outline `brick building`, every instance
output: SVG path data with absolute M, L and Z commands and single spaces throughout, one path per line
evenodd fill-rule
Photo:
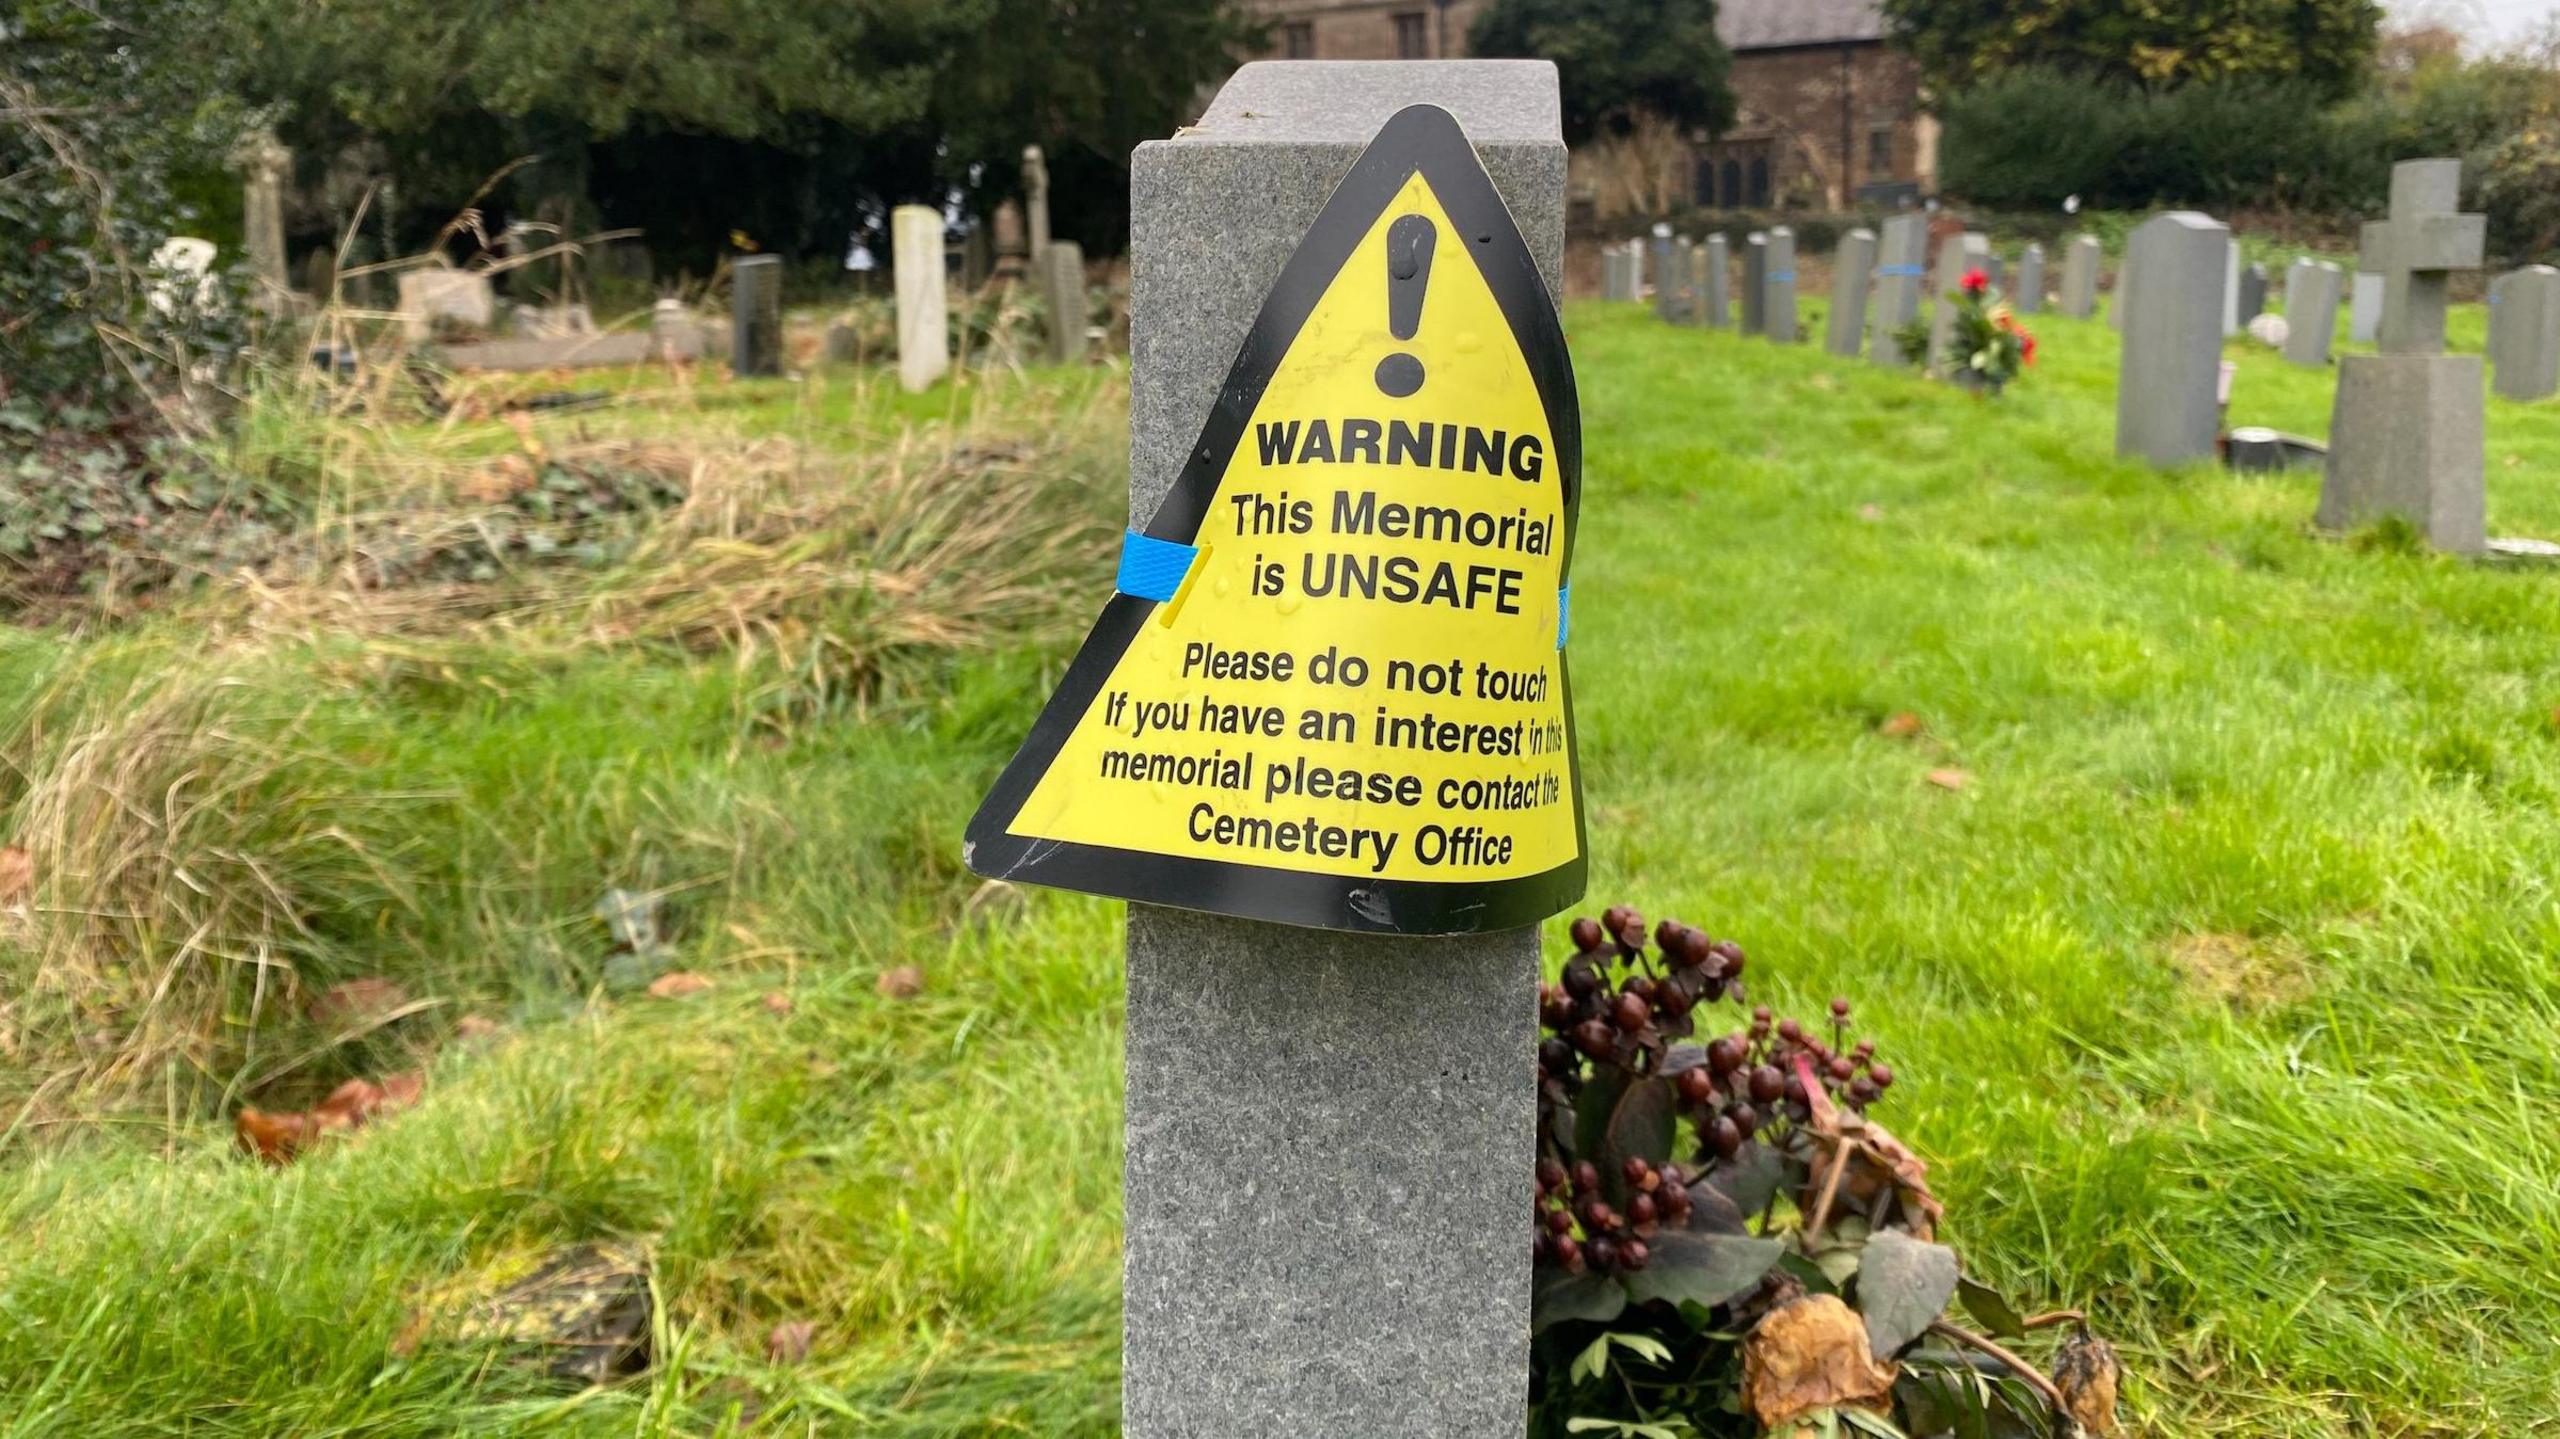
M 1917 64 L 1886 43 L 1886 24 L 1874 0 L 1719 0 L 1718 29 L 1734 56 L 1730 81 L 1738 103 L 1737 123 L 1724 135 L 1690 137 L 1693 202 L 1711 208 L 1842 207 L 1854 201 L 1892 203 L 1935 191 L 1936 125 L 1921 109 Z M 1462 59 L 1468 30 L 1486 0 L 1245 0 L 1272 25 L 1269 59 Z

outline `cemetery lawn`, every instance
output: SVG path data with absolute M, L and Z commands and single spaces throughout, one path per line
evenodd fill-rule
M 1598 906 L 1621 899 L 1744 943 L 1756 997 L 1805 1004 L 1845 993 L 1901 1078 L 1877 1115 L 1927 1155 L 1969 1265 L 2041 1307 L 2086 1306 L 2128 1354 L 2141 1433 L 2303 1438 L 2537 1433 L 2560 1408 L 2551 1256 L 2560 1245 L 2560 967 L 2559 576 L 2416 554 L 2390 532 L 2334 541 L 2308 533 L 2317 475 L 2159 474 L 2112 460 L 2114 333 L 2049 317 L 2031 378 L 1989 404 L 1905 374 L 1585 304 L 1569 309 L 1588 437 L 1572 650 Z M 325 804 L 356 840 L 285 847 L 317 909 L 294 953 L 338 976 L 386 972 L 437 1003 L 420 1038 L 379 1035 L 308 1070 L 402 1063 L 468 1010 L 505 1018 L 493 1040 L 438 1045 L 423 1105 L 281 1172 L 240 1160 L 223 1109 L 159 1070 L 120 1076 L 134 1102 L 110 1122 L 58 1120 L 32 1091 L 0 1154 L 0 1435 L 1108 1435 L 1116 1432 L 1120 973 L 1118 907 L 1068 896 L 986 897 L 957 864 L 960 827 L 1070 650 L 1073 625 L 913 660 L 858 694 L 814 682 L 785 643 L 532 645 L 499 625 L 431 644 L 396 632 L 244 627 L 212 597 L 117 631 L 0 635 L 8 693 L 113 699 L 136 673 L 241 679 L 195 766 L 259 744 L 299 756 L 221 808 L 213 837 L 262 856 L 293 807 Z M 547 1245 L 638 1238 L 655 1254 L 659 1361 L 648 1378 L 578 1395 L 413 1327 L 421 1310 Z M 1087 427 L 1062 453 L 1102 525 L 1120 498 L 1111 377 L 990 380 L 965 400 L 738 385 L 683 411 L 553 418 L 540 428 L 738 426 L 826 445 L 839 427 L 931 452 Z M 2560 408 L 2490 401 L 2491 532 L 2560 536 Z M 614 982 L 586 910 L 611 885 L 665 890 L 673 963 L 713 981 L 690 999 L 654 999 Z M 2237 422 L 2324 432 L 2330 378 L 2238 347 Z M 8 818 L 23 826 L 42 704 L 15 698 L 0 731 Z M 813 1322 L 807 1359 L 768 1358 L 769 1330 Z M 919 998 L 876 993 L 881 970 L 922 969 Z M 2480 310 L 2457 312 L 2455 348 L 2479 348 Z

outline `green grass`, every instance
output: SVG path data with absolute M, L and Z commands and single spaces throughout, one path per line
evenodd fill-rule
M 1586 410 L 1587 480 L 1576 579 L 1576 692 L 1595 851 L 1593 898 L 1683 916 L 1749 945 L 1759 996 L 1805 1003 L 1845 992 L 1904 1078 L 1879 1115 L 1929 1156 L 1969 1264 L 2039 1301 L 2088 1305 L 2129 1350 L 2146 1433 L 2317 1438 L 2538 1433 L 2560 1409 L 2549 1256 L 2560 1237 L 2560 1158 L 2540 1129 L 2560 1090 L 2552 855 L 2560 852 L 2560 575 L 2480 566 L 2309 534 L 2317 477 L 2154 472 L 2112 461 L 2114 334 L 2048 318 L 2042 365 L 1996 403 L 1870 366 L 1586 305 L 1569 313 Z M 282 1173 L 238 1161 L 218 1107 L 17 1132 L 0 1169 L 0 1435 L 607 1434 L 1107 1435 L 1117 1431 L 1118 908 L 1049 895 L 963 923 L 958 829 L 1064 655 L 1054 643 L 949 661 L 942 685 L 859 710 L 771 718 L 758 660 L 628 647 L 528 663 L 493 639 L 418 663 L 371 663 L 324 637 L 261 648 L 235 728 L 266 733 L 319 704 L 313 793 L 392 805 L 365 833 L 408 837 L 385 887 L 332 897 L 309 963 L 407 975 L 420 990 L 512 1019 L 494 1046 L 446 1048 L 422 1108 Z M 534 1247 L 604 1235 L 645 1236 L 657 1252 L 665 1359 L 646 1381 L 574 1396 L 449 1345 L 392 1354 L 416 1298 Z M 681 1003 L 609 993 L 585 908 L 609 884 L 668 888 L 682 961 L 720 983 Z M 2490 401 L 2492 532 L 2560 535 L 2560 408 Z M 755 424 L 813 436 L 907 419 L 944 434 L 954 395 L 830 402 L 781 384 L 733 389 Z M 2329 378 L 2239 346 L 2236 421 L 2324 432 Z M 251 663 L 185 653 L 186 614 L 78 646 L 99 674 Z M 0 644 L 0 670 L 20 689 L 79 684 L 58 634 Z M 798 1318 L 820 1325 L 806 1365 L 766 1364 L 765 1329 Z M 872 976 L 895 962 L 927 970 L 923 1000 L 881 999 Z M 1918 742 L 1874 733 L 1905 709 L 1928 722 Z M 2478 310 L 2458 314 L 2456 347 L 2478 347 Z

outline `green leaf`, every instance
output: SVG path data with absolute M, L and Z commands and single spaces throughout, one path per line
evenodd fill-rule
M 1607 1358 L 1613 1336 L 1604 1331 L 1573 1360 L 1568 1369 L 1569 1382 L 1596 1381 L 1606 1376 Z
M 1662 1301 L 1712 1308 L 1748 1293 L 1778 1264 L 1785 1252 L 1783 1241 L 1742 1236 L 1687 1233 L 1663 1233 L 1652 1244 L 1648 1266 L 1625 1277 L 1626 1292 L 1638 1302 Z
M 2025 1332 L 2023 1321 L 2012 1306 L 1995 1290 L 1969 1277 L 1958 1279 L 1957 1293 L 1966 1312 L 1994 1338 L 2015 1339 L 2023 1337 Z
M 1533 1335 L 1555 1324 L 1566 1322 L 1606 1322 L 1625 1310 L 1627 1293 L 1616 1280 L 1588 1274 L 1574 1275 L 1558 1270 L 1543 1270 L 1533 1289 Z
M 1953 1250 L 1888 1228 L 1868 1238 L 1858 1277 L 1857 1306 L 1866 1324 L 1874 1358 L 1883 1361 L 1909 1345 L 1943 1314 L 1960 1281 L 1958 1258 Z

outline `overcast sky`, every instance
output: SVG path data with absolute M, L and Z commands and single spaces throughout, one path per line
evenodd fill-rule
M 2512 39 L 2560 6 L 2560 0 L 2385 0 L 2388 8 L 2396 19 L 2436 19 L 2462 30 L 2477 41 L 2491 44 Z

